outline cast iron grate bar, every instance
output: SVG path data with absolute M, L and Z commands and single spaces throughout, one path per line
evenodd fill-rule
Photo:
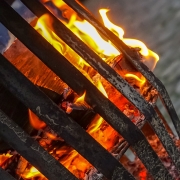
M 15 12 L 7 8 L 3 11 L 4 6 L 0 12 L 4 12 L 0 15 L 1 20 L 6 27 L 11 31 L 31 50 L 41 59 L 58 75 L 73 89 L 77 92 L 80 93 L 87 91 L 87 99 L 89 104 L 105 119 L 122 135 L 125 137 L 135 150 L 137 154 L 143 162 L 149 171 L 155 178 L 155 179 L 168 173 L 167 172 L 150 146 L 143 135 L 128 118 L 124 115 L 107 99 L 103 95 L 78 71 L 68 62 L 65 62 L 66 59 L 57 52 L 53 47 L 40 37 L 38 33 L 28 24 L 23 21 Z M 73 83 L 70 76 L 71 75 L 63 74 L 62 70 L 65 68 L 74 74 Z M 12 15 L 8 21 L 5 19 Z M 35 39 L 38 41 L 34 42 L 30 39 Z M 6 17 L 2 15 L 6 13 Z M 49 59 L 51 59 L 51 63 L 49 63 Z M 12 12 L 9 15 L 8 11 Z M 146 155 L 149 153 L 150 157 Z M 94 98 L 95 95 L 99 95 Z M 15 27 L 18 25 L 18 28 Z M 84 82 L 84 84 L 81 83 Z
M 134 88 L 130 86 L 126 80 L 125 80 L 117 73 L 107 64 L 95 53 L 84 43 L 78 38 L 61 22 L 50 12 L 38 1 L 34 0 L 29 1 L 27 0 L 21 0 L 33 13 L 39 17 L 44 14 L 48 14 L 52 20 L 52 26 L 48 24 L 49 28 L 50 28 L 65 42 L 95 69 L 107 80 L 136 107 L 140 110 L 141 113 L 145 116 L 147 121 L 150 123 L 156 134 L 157 134 L 168 153 L 171 158 L 179 171 L 180 171 L 180 154 L 172 139 L 169 135 L 164 126 L 162 121 L 154 109 L 152 105 L 147 102 Z M 71 1 L 72 5 L 76 1 Z
M 61 179 L 68 180 L 77 180 L 77 178 L 73 175 L 62 165 L 56 160 L 46 151 L 40 146 L 38 142 L 35 141 L 35 140 L 25 133 L 25 131 L 23 130 L 6 115 L 0 109 L 0 134 L 3 140 L 7 142 L 14 149 L 19 153 L 26 159 L 34 166 L 44 175 L 49 179 L 57 180 Z
M 83 6 L 79 5 L 77 1 L 73 0 L 62 0 L 65 2 L 73 9 L 82 17 L 92 24 L 92 25 L 115 45 L 125 56 L 130 63 L 134 65 L 134 66 L 138 71 L 142 73 L 142 74 L 158 91 L 161 99 L 171 118 L 176 130 L 179 137 L 180 137 L 180 121 L 175 110 L 171 100 L 168 94 L 166 89 L 160 80 L 149 70 L 147 66 L 140 61 L 140 59 L 139 55 L 135 53 L 122 41 L 115 35 L 105 27 L 96 19 L 94 18 L 92 14 L 83 8 Z
M 15 180 L 11 175 L 0 167 L 0 180 Z
M 83 156 L 93 165 L 109 179 L 113 177 L 114 172 L 119 171 L 119 176 L 125 179 L 134 179 L 120 163 L 108 152 L 100 145 L 87 133 L 86 133 L 84 129 L 75 122 L 68 117 L 66 113 L 62 110 L 35 86 L 23 75 L 5 58 L 0 54 L 0 80 L 3 85 L 29 108 L 41 119 L 48 125 L 61 137 L 70 145 L 75 149 Z

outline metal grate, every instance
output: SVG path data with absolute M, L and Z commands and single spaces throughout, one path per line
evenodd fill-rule
M 30 50 L 45 64 L 70 87 L 80 95 L 86 90 L 86 102 L 100 115 L 123 137 L 136 153 L 138 157 L 143 163 L 154 179 L 173 179 L 154 151 L 139 128 L 132 123 L 130 119 L 123 114 L 111 101 L 104 97 L 90 81 L 84 76 L 43 38 L 19 15 L 3 0 L 0 0 L 0 22 L 8 29 Z M 61 137 L 76 150 L 96 168 L 108 179 L 134 179 L 134 177 L 124 168 L 122 164 L 100 145 L 63 111 L 35 86 L 22 74 L 12 65 L 8 61 L 3 55 L 0 55 L 0 81 L 3 85 L 57 133 Z M 96 54 L 90 49 L 68 29 L 50 12 L 37 0 L 20 0 L 38 17 L 44 14 L 48 14 L 53 21 L 53 31 L 78 54 L 86 61 L 103 77 L 108 81 L 138 109 L 144 115 L 146 120 L 151 126 L 159 138 L 178 171 L 180 171 L 180 154 L 178 149 L 170 136 L 166 130 L 162 121 L 155 108 L 150 104 L 131 86 Z M 0 110 L 0 136 L 49 179 L 55 180 L 56 179 L 78 179 L 51 156 L 34 140 L 21 129 L 6 115 Z M 75 1 L 71 0 L 63 0 L 82 17 L 91 23 L 101 33 L 107 38 L 121 51 L 124 56 L 158 91 L 162 101 L 170 116 L 179 136 L 180 134 L 180 122 L 174 109 L 170 99 L 163 85 L 147 67 L 140 61 L 140 57 L 112 33 L 102 25 L 88 12 L 79 4 Z M 0 170 L 2 176 L 9 176 Z M 71 72 L 67 75 L 66 71 Z

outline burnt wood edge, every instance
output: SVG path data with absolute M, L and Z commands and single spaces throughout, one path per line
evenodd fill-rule
M 46 151 L 32 138 L 23 130 L 6 115 L 0 109 L 0 134 L 3 139 L 13 148 L 25 158 L 34 166 L 44 175 L 49 179 L 54 180 L 64 179 L 69 180 L 69 179 L 73 180 L 77 180 L 77 178 L 73 175 L 62 165 L 55 159 Z
M 64 111 L 63 111 L 44 94 L 35 86 L 12 65 L 0 54 L 0 78 L 3 82 L 2 81 L 3 85 L 7 88 L 28 107 L 39 117 L 43 120 L 61 137 L 69 144 L 73 147 L 92 164 L 100 171 L 109 179 L 113 176 L 114 170 L 118 168 L 124 174 L 121 174 L 124 179 L 134 179 L 120 163 L 108 152 L 100 145 L 76 123 L 67 116 Z
M 14 178 L 7 172 L 0 167 L 0 180 L 15 180 L 15 178 Z
M 95 69 L 107 80 L 120 92 L 136 107 L 143 113 L 147 120 L 150 124 L 153 129 L 160 139 L 163 145 L 167 151 L 169 155 L 173 161 L 177 169 L 180 171 L 180 154 L 172 139 L 166 130 L 164 126 L 162 121 L 154 109 L 152 105 L 145 100 L 133 87 L 129 85 L 127 81 L 125 80 L 107 64 L 95 53 L 84 43 L 77 37 L 62 23 L 43 6 L 39 1 L 34 0 L 28 1 L 30 0 L 21 0 L 32 12 L 39 17 L 44 14 L 48 14 L 53 23 L 53 25 L 47 22 L 48 26 L 53 29 L 56 34 L 73 49 L 85 60 Z M 83 9 L 87 13 L 79 4 L 74 1 L 69 2 L 69 1 L 64 1 L 69 3 L 67 4 L 71 6 L 75 5 Z M 119 38 L 114 35 L 117 39 Z
M 164 106 L 169 114 L 177 132 L 177 133 L 180 138 L 180 121 L 175 110 L 171 100 L 168 94 L 166 89 L 160 80 L 152 73 L 147 66 L 140 61 L 140 58 L 138 54 L 134 52 L 121 40 L 114 34 L 108 29 L 101 24 L 98 20 L 94 18 L 94 16 L 76 1 L 74 0 L 62 0 L 66 3 L 73 9 L 82 17 L 92 24 L 94 27 L 108 39 L 121 51 L 129 62 L 152 84 L 158 91 Z
M 156 178 L 169 174 L 164 167 L 156 154 L 148 143 L 146 139 L 138 128 L 113 104 L 98 91 L 96 87 L 91 84 L 79 71 L 75 68 L 59 53 L 45 40 L 26 22 L 13 10 L 2 1 L 0 2 L 1 14 L 0 19 L 7 28 L 16 36 L 32 51 L 51 69 L 64 81 L 75 91 L 80 94 L 86 90 L 87 94 L 87 98 L 86 99 L 93 109 L 98 113 L 115 129 L 130 143 L 135 150 L 138 156 L 142 161 L 151 174 Z M 33 109 L 35 113 L 41 115 L 37 109 Z M 64 70 L 64 69 L 72 73 L 68 75 Z M 72 80 L 71 74 L 73 74 L 73 78 Z M 146 155 L 149 151 L 148 156 Z M 169 176 L 170 180 L 172 178 Z M 33 40 L 36 39 L 36 41 Z

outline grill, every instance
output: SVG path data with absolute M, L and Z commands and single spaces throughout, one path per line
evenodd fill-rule
M 10 31 L 31 51 L 72 89 L 79 95 L 86 91 L 86 101 L 93 109 L 97 113 L 107 121 L 125 140 L 125 144 L 122 155 L 129 146 L 135 151 L 137 156 L 143 163 L 154 179 L 173 179 L 172 177 L 148 142 L 141 130 L 109 100 L 102 95 L 92 83 L 63 56 L 52 46 L 3 0 L 0 0 L 0 22 Z M 115 157 L 108 152 L 79 125 L 74 121 L 50 99 L 13 66 L 3 55 L 0 55 L 0 83 L 40 118 L 53 130 L 71 146 L 76 150 L 100 172 L 108 179 L 116 180 L 119 179 L 135 179 Z M 68 29 L 49 11 L 37 0 L 20 0 L 38 17 L 44 14 L 48 14 L 53 21 L 52 25 L 54 32 L 92 67 L 125 97 L 144 115 L 145 119 L 150 125 L 160 140 L 175 166 L 176 170 L 180 172 L 180 153 L 173 140 L 166 129 L 161 116 L 158 113 L 156 107 L 149 103 L 124 79 L 85 44 Z M 46 178 L 54 180 L 59 179 L 69 180 L 77 178 L 72 174 L 46 151 L 31 137 L 23 130 L 0 109 L 0 137 L 19 153 L 41 172 Z M 86 10 L 78 2 L 70 0 L 63 0 L 67 4 L 83 18 L 90 22 L 103 36 L 110 40 L 123 55 L 129 63 L 141 73 L 158 92 L 159 96 L 170 116 L 179 137 L 180 134 L 180 122 L 174 108 L 172 103 L 164 86 L 160 81 L 140 60 L 140 55 L 126 45 L 117 37 L 94 18 L 92 14 Z M 0 168 L 0 179 L 15 179 L 6 172 Z

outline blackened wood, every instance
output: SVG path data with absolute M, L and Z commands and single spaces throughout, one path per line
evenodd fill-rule
M 95 86 L 91 83 L 58 52 L 45 40 L 27 23 L 15 12 L 11 8 L 1 1 L 0 2 L 1 6 L 0 7 L 0 19 L 7 28 L 15 35 L 31 50 L 50 68 L 64 81 L 75 91 L 81 95 L 86 90 L 86 100 L 93 109 L 99 114 L 118 132 L 127 140 L 134 149 L 141 160 L 149 171 L 154 177 L 156 179 L 163 176 L 167 176 L 167 178 L 171 179 L 171 176 L 169 176 L 167 171 L 164 167 L 156 154 L 148 143 L 141 131 L 113 104 L 99 92 Z M 40 115 L 42 120 L 47 121 L 46 116 L 44 117 L 39 111 L 39 109 L 32 108 L 34 112 L 38 115 Z M 20 96 L 21 100 L 26 97 L 24 94 L 23 98 L 20 92 L 19 98 Z M 40 103 L 39 95 L 37 99 L 34 99 L 34 104 L 38 98 Z M 33 98 L 36 93 L 29 95 Z M 55 116 L 51 113 L 53 121 Z M 41 108 L 46 108 L 43 103 Z M 82 156 L 86 152 L 80 152 Z M 17 94 L 18 91 L 15 90 L 14 94 Z M 26 99 L 25 104 L 30 101 Z M 59 129 L 55 132 L 61 132 Z M 15 85 L 20 82 L 16 81 Z M 67 140 L 67 135 L 65 135 L 65 136 Z M 110 171 L 105 173 L 111 173 Z M 66 71 L 71 73 L 66 73 Z M 76 146 L 74 148 L 78 149 Z M 108 161 L 108 166 L 110 163 Z M 46 111 L 43 112 L 46 114 Z M 52 126 L 52 122 L 50 125 Z M 84 146 L 83 144 L 80 145 Z M 36 39 L 36 41 L 33 40 Z M 48 60 L 51 59 L 51 61 Z
M 63 111 L 55 104 L 44 94 L 16 69 L 0 54 L 0 80 L 6 88 L 7 88 L 15 95 L 41 119 L 48 125 L 61 137 L 69 144 L 73 147 L 92 164 L 99 170 L 110 180 L 114 173 L 117 169 L 121 172 L 120 177 L 124 179 L 134 179 L 122 165 L 109 153 L 88 134 L 84 130 L 84 129 L 77 124 L 67 116 L 64 111 Z M 15 143 L 17 141 L 12 141 Z M 17 146 L 15 149 L 19 148 Z
M 86 19 L 89 22 L 101 33 L 107 38 L 124 54 L 126 58 L 138 71 L 142 73 L 142 74 L 158 91 L 160 95 L 161 99 L 171 118 L 176 130 L 179 137 L 180 137 L 180 121 L 175 110 L 171 100 L 168 94 L 166 89 L 160 80 L 152 73 L 147 66 L 140 61 L 140 56 L 136 53 L 131 50 L 127 45 L 114 34 L 100 23 L 97 19 L 94 18 L 92 14 L 80 5 L 77 1 L 73 0 L 62 0 L 65 2 L 73 9 L 82 17 Z
M 0 180 L 15 180 L 15 178 L 14 178 L 7 172 L 0 167 Z
M 154 109 L 152 105 L 145 100 L 133 87 L 129 85 L 127 81 L 125 80 L 115 71 L 107 64 L 95 53 L 84 43 L 78 38 L 62 23 L 49 12 L 39 1 L 34 0 L 28 1 L 30 0 L 21 0 L 24 4 L 28 6 L 28 8 L 32 10 L 38 17 L 44 14 L 48 14 L 52 21 L 47 21 L 47 24 L 50 28 L 53 28 L 54 32 L 65 42 L 95 69 L 119 91 L 123 95 L 136 107 L 143 113 L 147 120 L 151 125 L 153 129 L 160 139 L 163 144 L 169 155 L 172 159 L 176 167 L 180 171 L 180 154 L 172 139 L 166 130 L 164 126 L 162 121 Z M 73 7 L 75 7 L 71 5 L 75 5 L 78 7 L 83 10 L 88 14 L 81 6 L 77 6 L 79 4 L 72 0 L 69 4 Z M 129 48 L 128 55 L 130 58 L 132 53 Z M 52 27 L 48 22 L 52 22 Z M 117 36 L 112 33 L 115 37 Z M 69 2 L 68 0 L 64 2 Z M 124 47 L 126 46 L 124 43 Z M 138 62 L 140 62 L 140 58 Z
M 72 180 L 78 179 L 74 176 L 65 168 L 37 143 L 35 140 L 25 133 L 25 131 L 23 130 L 16 124 L 7 116 L 0 109 L 0 134 L 3 139 L 13 148 L 25 158 L 34 166 L 44 175 L 49 179 L 53 180 L 57 179 L 57 180 L 61 179 Z

